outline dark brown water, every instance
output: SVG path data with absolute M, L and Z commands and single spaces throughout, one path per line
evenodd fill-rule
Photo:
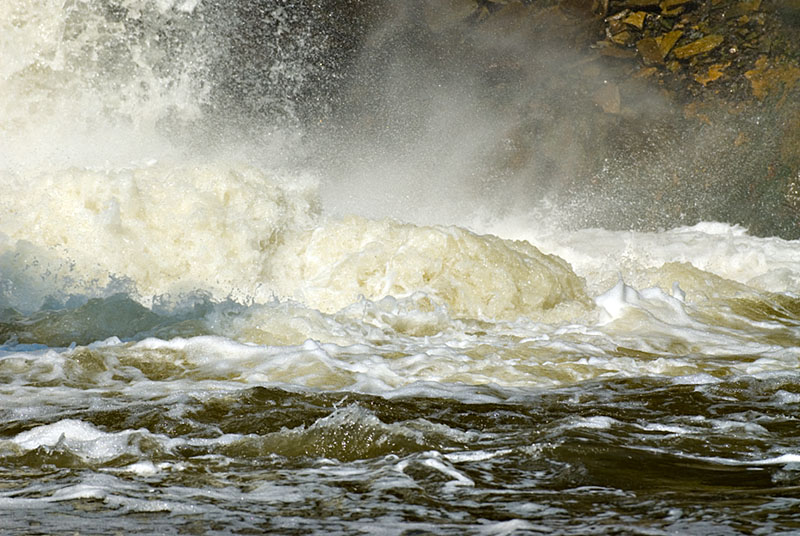
M 800 378 L 795 370 L 708 383 L 687 383 L 661 378 L 618 379 L 586 382 L 556 389 L 507 389 L 419 384 L 416 397 L 405 391 L 383 397 L 337 392 L 306 392 L 276 387 L 210 389 L 176 379 L 130 389 L 125 394 L 96 385 L 20 385 L 3 389 L 4 408 L 12 396 L 42 397 L 38 405 L 3 410 L 2 501 L 4 530 L 15 534 L 247 534 L 251 533 L 524 534 L 790 534 L 800 529 L 800 501 L 797 411 L 800 400 Z

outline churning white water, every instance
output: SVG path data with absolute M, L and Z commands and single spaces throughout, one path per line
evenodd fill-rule
M 322 203 L 319 188 L 336 189 L 321 165 L 303 165 L 302 126 L 285 118 L 276 128 L 235 130 L 219 103 L 222 83 L 214 74 L 234 50 L 225 31 L 236 31 L 235 10 L 198 1 L 12 0 L 0 6 L 0 506 L 8 533 L 45 534 L 313 532 L 448 533 L 789 533 L 799 525 L 797 406 L 800 402 L 800 249 L 795 241 L 750 236 L 745 229 L 718 222 L 653 232 L 560 229 L 533 206 L 529 214 L 464 218 L 435 225 L 346 214 Z M 279 42 L 262 44 L 276 85 L 270 106 L 293 99 L 305 59 L 282 55 Z M 285 2 L 261 2 L 260 17 L 306 40 L 315 35 Z M 358 213 L 381 214 L 381 206 L 368 206 Z M 376 175 L 374 187 L 392 190 Z

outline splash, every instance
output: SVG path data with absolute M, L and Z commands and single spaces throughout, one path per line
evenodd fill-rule
M 558 257 L 543 254 L 529 243 L 506 241 L 491 235 L 480 236 L 457 227 L 429 227 L 398 223 L 390 220 L 374 221 L 352 217 L 314 229 L 282 251 L 274 264 L 276 280 L 283 291 L 320 310 L 332 312 L 347 306 L 362 296 L 375 301 L 386 296 L 405 297 L 421 291 L 438 303 L 445 304 L 455 316 L 502 318 L 537 315 L 567 302 L 579 302 L 587 300 L 583 284 L 566 263 Z
M 191 17 L 197 1 L 172 1 L 132 0 L 116 4 L 87 1 L 24 1 L 4 3 L 0 10 L 0 50 L 4 59 L 0 68 L 0 129 L 6 141 L 0 149 L 0 156 L 5 168 L 55 166 L 76 162 L 119 160 L 149 154 L 151 158 L 165 153 L 166 132 L 197 120 L 208 91 L 206 81 L 207 59 L 202 44 L 207 32 Z
M 106 287 L 114 278 L 130 280 L 143 298 L 164 294 L 179 294 L 201 289 L 221 299 L 230 296 L 245 300 L 259 297 L 259 287 L 267 282 L 269 259 L 283 243 L 287 232 L 314 225 L 318 210 L 313 179 L 294 176 L 287 179 L 268 175 L 251 166 L 216 164 L 201 165 L 169 165 L 161 164 L 108 171 L 97 171 L 75 168 L 49 173 L 10 175 L 5 177 L 7 195 L 0 199 L 3 215 L 0 230 L 16 242 L 11 250 L 31 264 L 42 253 L 51 259 L 48 264 L 61 285 L 67 277 L 75 281 L 74 288 L 61 288 L 66 291 L 81 291 L 80 285 Z M 24 243 L 34 243 L 38 249 L 24 251 Z

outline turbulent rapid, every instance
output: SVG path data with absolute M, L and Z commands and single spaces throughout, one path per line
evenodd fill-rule
M 231 104 L 248 92 L 219 75 L 230 54 L 246 54 L 231 36 L 244 31 L 243 14 L 201 1 L 15 1 L 0 5 L 0 502 L 2 532 L 12 534 L 428 534 L 790 534 L 800 530 L 800 248 L 795 240 L 755 237 L 739 226 L 710 222 L 654 232 L 563 228 L 547 219 L 553 208 L 533 205 L 528 213 L 487 214 L 478 198 L 471 216 L 448 222 L 409 204 L 407 221 L 374 205 L 347 214 L 325 194 L 353 189 L 316 162 L 297 101 L 309 92 L 324 49 L 315 8 L 263 1 L 254 9 L 276 40 L 262 43 L 263 61 L 258 106 Z M 378 174 L 372 186 L 392 192 Z

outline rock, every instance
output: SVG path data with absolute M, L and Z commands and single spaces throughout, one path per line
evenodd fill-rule
M 674 9 L 675 7 L 682 6 L 690 2 L 692 0 L 661 0 L 660 5 L 662 11 L 668 11 Z
M 785 200 L 788 206 L 795 211 L 800 211 L 800 173 L 798 173 L 796 178 L 790 182 L 785 189 Z
M 663 63 L 664 59 L 664 56 L 656 38 L 648 37 L 637 41 L 637 49 L 646 64 L 656 64 Z
M 780 151 L 781 159 L 784 164 L 790 167 L 798 170 L 798 179 L 800 179 L 800 107 L 792 114 L 790 114 L 782 131 Z
M 637 11 L 632 13 L 622 20 L 623 22 L 638 29 L 638 30 L 642 30 L 644 23 L 646 15 L 645 11 Z
M 683 111 L 684 117 L 687 119 L 693 119 L 698 120 L 708 125 L 714 124 L 706 111 L 706 106 L 697 102 L 691 102 L 684 106 Z
M 767 92 L 768 80 L 767 76 L 768 70 L 767 61 L 768 61 L 766 56 L 760 56 L 756 62 L 754 69 L 745 72 L 745 76 L 750 82 L 753 93 L 757 98 L 762 99 L 766 96 Z
M 785 21 L 790 24 L 800 27 L 800 0 L 784 0 L 777 3 L 777 9 Z
M 627 46 L 634 38 L 633 34 L 628 31 L 624 31 L 613 35 L 610 37 L 611 41 L 619 45 Z
M 701 54 L 709 52 L 721 44 L 724 39 L 721 35 L 716 34 L 712 34 L 692 42 L 688 44 L 674 49 L 673 54 L 679 59 L 686 59 Z
M 793 90 L 800 78 L 800 67 L 794 64 L 770 66 L 767 57 L 763 55 L 756 59 L 755 68 L 744 73 L 744 76 L 750 81 L 753 94 L 760 100 L 766 98 L 768 94 L 778 89 L 783 89 L 783 96 Z
M 617 47 L 611 41 L 601 41 L 595 46 L 601 56 L 623 59 L 631 59 L 636 57 L 636 52 L 630 49 Z
M 726 11 L 726 15 L 730 17 L 738 17 L 745 16 L 760 9 L 761 5 L 761 0 L 750 0 L 748 1 L 742 1 L 735 4 Z
M 662 16 L 668 17 L 672 17 L 677 15 L 683 12 L 685 4 L 689 3 L 690 0 L 663 0 L 660 4 Z
M 640 70 L 636 73 L 633 77 L 637 79 L 647 79 L 656 76 L 659 72 L 658 68 L 654 67 L 648 67 Z
M 624 30 L 625 26 L 622 20 L 629 15 L 630 11 L 626 9 L 615 14 L 605 19 L 607 32 L 612 34 L 617 33 Z
M 520 88 L 508 101 L 526 104 L 518 135 L 503 153 L 503 177 L 532 176 L 538 185 L 554 183 L 570 203 L 575 192 L 591 192 L 578 225 L 599 223 L 644 228 L 689 224 L 706 218 L 744 224 L 752 232 L 800 239 L 800 0 L 475 0 L 484 17 L 469 16 L 465 28 L 484 32 L 468 45 L 487 49 L 485 70 L 493 77 L 498 65 L 514 64 L 519 81 L 492 85 L 489 98 L 504 103 L 499 87 Z M 559 76 L 538 77 L 539 62 L 527 63 L 526 50 L 534 57 L 547 50 L 565 51 L 556 64 Z M 473 0 L 421 0 L 414 5 L 442 3 L 453 6 L 460 21 Z M 636 211 L 614 211 L 614 207 L 638 206 Z M 567 99 L 541 98 L 542 94 L 571 96 Z M 596 195 L 607 204 L 594 211 Z M 576 165 L 563 152 L 579 154 Z M 677 210 L 673 215 L 662 209 L 668 203 Z M 618 212 L 637 216 L 606 216 Z
M 703 73 L 699 73 L 694 76 L 694 79 L 699 83 L 705 87 L 709 83 L 718 79 L 723 76 L 724 69 L 730 66 L 730 62 L 727 62 L 723 64 L 714 64 L 710 66 L 707 72 Z
M 660 0 L 627 0 L 621 4 L 625 7 L 633 9 L 651 8 L 656 9 L 660 7 Z
M 656 38 L 656 39 L 663 58 L 666 58 L 669 53 L 680 38 L 683 34 L 682 30 L 674 30 Z

